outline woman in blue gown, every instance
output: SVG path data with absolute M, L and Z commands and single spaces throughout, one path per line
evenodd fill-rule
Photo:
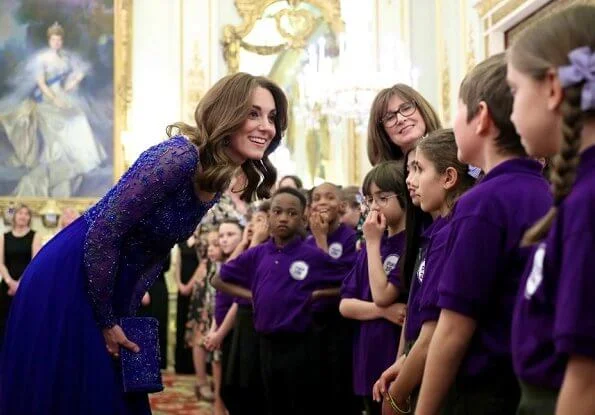
M 134 315 L 144 294 L 160 272 L 164 259 L 176 243 L 188 239 L 205 213 L 214 205 L 240 167 L 247 179 L 241 196 L 247 201 L 256 196 L 267 197 L 277 174 L 267 157 L 278 145 L 287 124 L 287 102 L 283 90 L 265 78 L 240 73 L 223 78 L 212 87 L 198 105 L 195 115 L 197 127 L 178 123 L 168 127 L 168 135 L 177 130 L 180 134 L 146 150 L 114 187 L 95 205 L 46 244 L 24 272 L 7 325 L 4 349 L 0 361 L 0 414 L 28 415 L 37 414 L 75 414 L 98 415 L 151 414 L 147 394 L 123 393 L 118 355 L 120 346 L 137 352 L 138 346 L 128 340 L 118 323 L 121 317 Z

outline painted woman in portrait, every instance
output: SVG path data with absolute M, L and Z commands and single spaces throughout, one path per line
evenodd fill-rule
M 13 92 L 0 101 L 0 124 L 4 129 L 14 152 L 10 160 L 11 166 L 29 169 L 22 177 L 13 192 L 15 196 L 68 197 L 73 196 L 82 182 L 83 176 L 101 165 L 108 155 L 95 138 L 88 120 L 82 108 L 82 103 L 77 91 L 79 84 L 91 69 L 90 65 L 73 52 L 63 49 L 64 29 L 56 22 L 47 29 L 48 47 L 38 52 L 19 67 L 10 83 L 14 86 Z

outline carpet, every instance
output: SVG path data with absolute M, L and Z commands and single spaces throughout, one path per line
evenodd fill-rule
M 149 395 L 153 415 L 212 415 L 212 404 L 202 401 L 197 400 L 194 393 L 194 387 L 195 377 L 192 375 L 179 375 L 169 372 L 163 372 L 162 377 L 165 388 L 162 392 Z

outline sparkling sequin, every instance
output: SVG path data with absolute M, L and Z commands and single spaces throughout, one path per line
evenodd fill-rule
M 199 160 L 198 149 L 184 137 L 174 137 L 146 150 L 120 180 L 99 202 L 83 214 L 89 226 L 85 242 L 85 266 L 88 278 L 88 291 L 98 324 L 102 327 L 112 327 L 119 317 L 134 315 L 144 294 L 152 284 L 162 268 L 165 258 L 175 244 L 188 238 L 206 213 L 219 199 L 219 193 L 211 202 L 203 203 L 197 197 L 194 190 L 193 179 Z

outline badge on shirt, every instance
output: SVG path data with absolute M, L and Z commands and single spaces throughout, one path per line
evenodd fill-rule
M 308 273 L 309 267 L 307 263 L 303 261 L 296 261 L 291 264 L 289 271 L 293 279 L 300 281 L 305 279 Z
M 341 257 L 343 252 L 343 246 L 340 242 L 336 242 L 334 243 L 333 243 L 329 246 L 328 251 L 329 255 L 334 259 L 337 259 Z
M 418 269 L 417 276 L 418 279 L 421 284 L 423 281 L 425 270 L 425 258 L 420 264 Z
M 540 285 L 543 279 L 543 264 L 545 256 L 546 244 L 544 243 L 540 243 L 536 251 L 533 259 L 533 263 L 532 267 L 531 272 L 527 280 L 524 294 L 525 298 L 529 300 L 533 295 L 536 291 Z
M 383 267 L 386 274 L 389 274 L 396 266 L 399 260 L 399 255 L 395 254 L 390 254 L 392 255 L 387 256 L 385 260 L 384 259 Z

